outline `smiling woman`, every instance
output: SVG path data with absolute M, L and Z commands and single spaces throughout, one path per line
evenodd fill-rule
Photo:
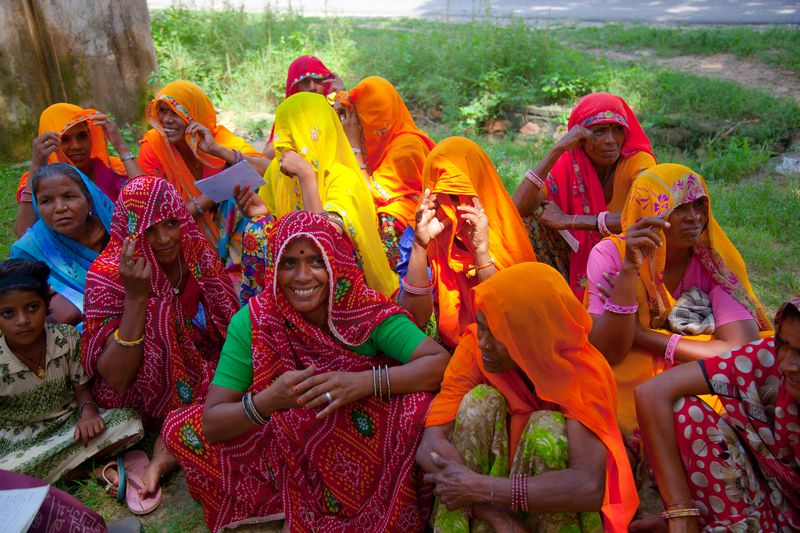
M 173 412 L 165 422 L 164 441 L 181 463 L 192 495 L 202 502 L 207 525 L 213 532 L 239 521 L 257 522 L 279 519 L 284 512 L 287 531 L 422 531 L 427 520 L 430 500 L 414 471 L 413 457 L 433 390 L 438 387 L 449 354 L 419 330 L 396 304 L 369 287 L 355 261 L 352 244 L 324 216 L 296 210 L 279 220 L 270 234 L 267 255 L 267 288 L 234 316 L 205 404 Z
M 106 195 L 79 169 L 63 163 L 55 163 L 40 168 L 31 176 L 32 207 L 39 220 L 11 248 L 11 257 L 44 261 L 50 268 L 49 284 L 56 293 L 50 305 L 50 319 L 55 322 L 77 325 L 83 322 L 84 296 L 87 273 L 91 264 L 108 241 L 113 207 Z

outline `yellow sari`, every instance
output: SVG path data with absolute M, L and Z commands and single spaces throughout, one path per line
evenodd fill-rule
M 355 249 L 369 286 L 387 296 L 391 296 L 399 287 L 397 275 L 390 268 L 378 234 L 377 217 L 370 188 L 359 167 L 337 115 L 323 96 L 312 93 L 297 93 L 284 100 L 275 112 L 274 146 L 276 154 L 264 176 L 267 185 L 261 187 L 259 194 L 273 215 L 278 218 L 294 210 L 305 209 L 298 179 L 283 174 L 280 169 L 281 155 L 287 151 L 295 151 L 314 167 L 317 173 L 317 185 L 324 209 L 341 217 L 348 235 Z

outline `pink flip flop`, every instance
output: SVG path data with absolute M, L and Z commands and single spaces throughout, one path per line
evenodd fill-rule
M 150 513 L 158 507 L 161 501 L 161 489 L 159 488 L 156 493 L 143 498 L 139 495 L 139 489 L 144 488 L 143 478 L 145 471 L 149 464 L 149 460 L 145 452 L 138 450 L 133 450 L 124 453 L 124 466 L 127 477 L 126 492 L 126 498 L 127 506 L 130 512 L 136 515 L 145 515 Z

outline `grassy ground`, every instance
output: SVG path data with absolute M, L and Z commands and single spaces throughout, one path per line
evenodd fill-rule
M 626 96 L 651 137 L 658 160 L 685 163 L 703 174 L 710 184 L 713 212 L 747 261 L 755 291 L 771 313 L 787 295 L 800 293 L 800 223 L 800 179 L 776 177 L 765 165 L 771 156 L 782 151 L 800 126 L 800 108 L 794 103 L 723 81 L 679 73 L 670 70 L 595 59 L 579 49 L 607 46 L 623 49 L 646 47 L 661 55 L 731 52 L 765 63 L 800 70 L 800 37 L 797 31 L 779 28 L 765 31 L 748 28 L 649 28 L 638 25 L 532 28 L 514 19 L 498 25 L 482 21 L 451 24 L 404 20 L 351 21 L 303 18 L 292 14 L 226 12 L 206 13 L 173 9 L 152 13 L 153 32 L 160 69 L 152 79 L 162 83 L 181 78 L 193 80 L 207 91 L 218 108 L 234 116 L 240 134 L 253 138 L 264 137 L 271 125 L 271 114 L 283 95 L 287 63 L 300 54 L 313 53 L 341 75 L 348 87 L 366 75 L 381 75 L 395 83 L 411 109 L 442 113 L 436 124 L 421 125 L 438 140 L 455 133 L 472 137 L 485 148 L 509 191 L 513 191 L 525 170 L 543 155 L 553 141 L 550 135 L 524 139 L 512 133 L 502 140 L 483 137 L 481 127 L 488 118 L 507 116 L 527 104 L 561 104 L 567 112 L 579 95 L 603 89 Z M 188 496 L 180 473 L 165 485 L 168 504 L 145 521 L 147 531 L 203 531 L 202 511 Z M 0 161 L 0 256 L 5 256 L 13 240 L 14 192 L 21 167 Z M 105 495 L 100 486 L 93 480 L 66 487 L 109 519 L 126 515 L 126 511 Z M 131 141 L 139 134 L 128 130 Z

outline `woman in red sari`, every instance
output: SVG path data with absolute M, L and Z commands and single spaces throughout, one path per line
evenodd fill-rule
M 102 408 L 131 407 L 157 426 L 170 411 L 202 398 L 219 356 L 229 321 L 238 308 L 235 294 L 222 264 L 185 207 L 177 191 L 165 180 L 148 175 L 131 180 L 121 191 L 112 220 L 110 242 L 93 263 L 87 275 L 85 298 L 85 322 L 82 338 L 82 363 L 89 377 L 94 377 L 93 393 Z M 151 490 L 155 490 L 159 477 L 175 463 L 158 440 L 147 481 Z
M 775 336 L 750 343 L 715 357 L 675 367 L 636 388 L 636 405 L 646 450 L 666 509 L 661 518 L 669 521 L 669 531 L 712 531 L 771 532 L 800 530 L 800 331 L 800 295 L 781 305 L 775 319 Z M 721 416 L 697 397 L 702 394 L 716 394 L 726 409 Z
M 163 433 L 166 444 L 183 466 L 192 496 L 202 501 L 207 525 L 213 531 L 239 523 L 251 523 L 280 519 L 282 510 L 288 531 L 422 531 L 427 521 L 430 504 L 415 472 L 414 455 L 432 396 L 427 391 L 437 390 L 450 355 L 417 328 L 399 306 L 367 286 L 348 239 L 337 231 L 323 215 L 294 210 L 278 221 L 268 239 L 267 278 L 270 288 L 250 299 L 248 305 L 235 315 L 204 408 L 196 406 L 169 415 Z
M 589 253 L 602 237 L 621 232 L 620 214 L 634 178 L 643 170 L 656 164 L 650 143 L 635 115 L 623 98 L 606 93 L 592 93 L 580 99 L 570 115 L 567 134 L 557 141 L 542 161 L 528 171 L 512 197 L 526 225 L 537 259 L 552 265 L 564 275 L 576 296 L 581 300 L 586 286 L 586 266 Z M 577 251 L 571 251 L 566 242 L 555 230 L 568 230 L 578 242 Z

